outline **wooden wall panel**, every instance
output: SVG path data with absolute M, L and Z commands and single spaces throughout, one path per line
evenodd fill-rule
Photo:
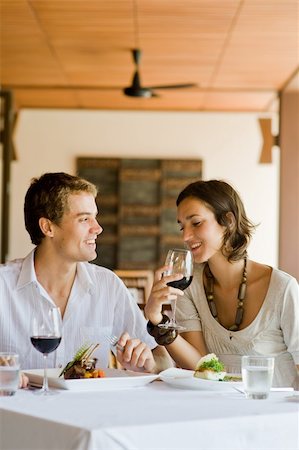
M 111 269 L 148 269 L 153 270 L 163 263 L 168 249 L 175 246 L 183 247 L 183 243 L 178 228 L 176 217 L 176 207 L 175 203 L 178 193 L 191 182 L 202 178 L 202 160 L 171 160 L 149 159 L 118 159 L 96 158 L 77 158 L 77 171 L 79 175 L 91 181 L 98 186 L 99 192 L 97 200 L 99 212 L 98 219 L 104 230 L 98 239 L 98 256 L 94 263 L 105 266 Z

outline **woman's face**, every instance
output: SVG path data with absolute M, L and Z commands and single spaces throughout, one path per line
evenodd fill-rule
M 219 225 L 213 212 L 207 207 L 205 203 L 198 199 L 193 197 L 186 197 L 179 205 L 177 211 L 178 222 L 182 233 L 184 242 L 192 252 L 195 263 L 201 263 L 208 260 L 217 253 L 221 253 L 221 250 L 223 242 L 223 236 L 226 229 L 224 226 Z

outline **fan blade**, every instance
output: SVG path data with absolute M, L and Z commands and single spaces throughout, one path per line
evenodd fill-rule
M 149 98 L 155 96 L 156 96 L 150 89 L 146 88 L 140 87 L 136 89 L 133 87 L 131 86 L 123 89 L 123 93 L 127 96 L 132 97 L 140 97 Z
M 141 58 L 141 50 L 137 48 L 131 50 L 133 59 L 135 66 L 135 70 L 133 74 L 131 85 L 123 89 L 123 93 L 127 96 L 132 97 L 143 97 L 147 98 L 154 97 L 159 97 L 153 90 L 160 89 L 172 89 L 187 88 L 197 86 L 197 85 L 193 83 L 189 83 L 170 85 L 161 85 L 152 87 L 148 87 L 142 86 L 141 81 L 139 70 L 139 65 Z
M 151 86 L 148 88 L 153 89 L 174 89 L 185 88 L 196 87 L 199 85 L 192 83 L 184 83 L 186 84 L 181 84 L 167 85 Z

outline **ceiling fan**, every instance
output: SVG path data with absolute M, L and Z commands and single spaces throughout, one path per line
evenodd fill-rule
M 135 71 L 134 71 L 131 85 L 123 89 L 123 93 L 127 96 L 134 97 L 142 97 L 146 98 L 157 97 L 159 96 L 155 93 L 155 90 L 162 89 L 170 89 L 187 88 L 197 86 L 196 84 L 192 83 L 179 84 L 171 85 L 166 85 L 154 86 L 148 87 L 142 86 L 140 78 L 139 67 L 140 62 L 142 53 L 140 49 L 136 48 L 131 50 L 133 59 L 135 66 Z

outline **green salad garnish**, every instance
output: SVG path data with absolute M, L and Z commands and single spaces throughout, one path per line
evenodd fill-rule
M 198 369 L 198 370 L 202 371 L 211 369 L 212 370 L 216 372 L 220 372 L 224 371 L 224 365 L 218 360 L 214 358 L 209 361 L 206 361 L 202 363 Z
M 219 381 L 236 382 L 240 382 L 242 381 L 242 377 L 240 376 L 233 376 L 227 375 L 223 378 L 224 379 Z

